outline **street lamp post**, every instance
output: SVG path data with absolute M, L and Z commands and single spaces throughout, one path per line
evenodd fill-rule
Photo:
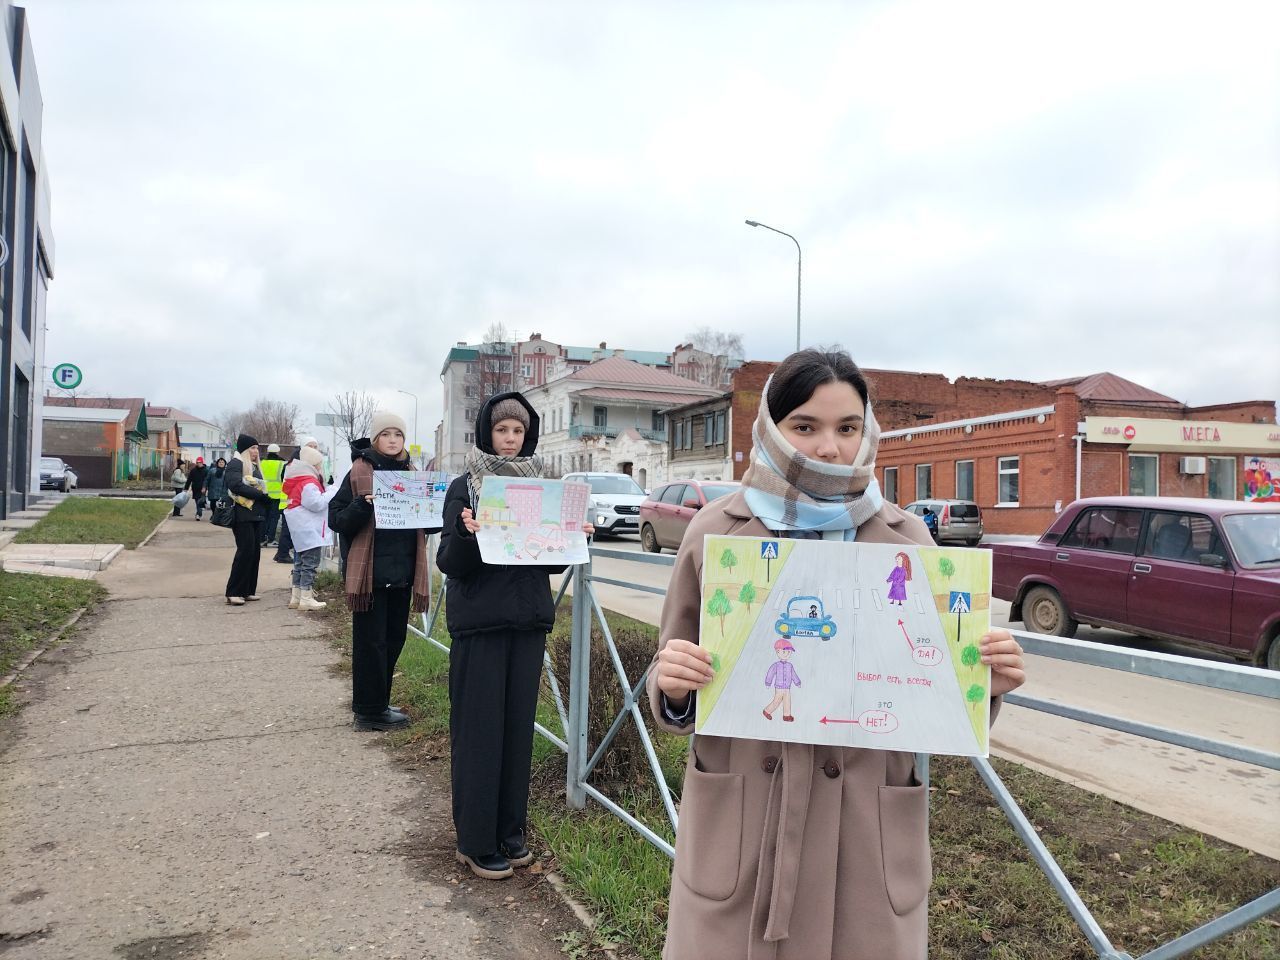
M 416 394 L 403 390 L 397 390 L 401 393 L 413 397 L 415 406 L 413 437 L 413 444 L 416 448 L 418 444 L 418 398 Z
M 763 223 L 751 220 L 745 220 L 746 224 L 753 227 L 761 227 L 789 238 L 795 243 L 797 250 L 797 299 L 796 322 L 796 350 L 799 351 L 801 343 L 801 284 L 802 254 L 799 242 L 793 235 Z

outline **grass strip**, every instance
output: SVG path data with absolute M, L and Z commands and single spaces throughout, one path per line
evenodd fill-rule
M 128 549 L 135 549 L 173 509 L 168 500 L 135 500 L 82 497 L 71 497 L 62 501 L 33 527 L 20 531 L 14 542 L 19 543 L 100 544 L 121 543 Z
M 106 593 L 96 582 L 0 571 L 0 676 L 6 675 L 32 650 L 44 642 L 78 610 L 99 600 Z M 0 691 L 0 717 L 15 709 L 8 687 Z
M 1116 947 L 1137 956 L 1280 885 L 1280 863 L 1011 763 L 992 759 L 997 770 Z M 930 897 L 930 956 L 967 960 L 1023 960 L 1028 957 L 1052 957 L 1056 960 L 1093 960 L 1095 954 L 965 758 L 935 757 L 931 765 L 931 836 L 934 876 Z M 583 812 L 565 807 L 565 757 L 544 738 L 536 736 L 530 819 L 535 838 L 548 846 L 574 894 L 597 916 L 601 934 L 648 960 L 659 958 L 665 933 L 671 862 L 618 820 L 591 801 Z M 395 680 L 395 700 L 408 708 L 415 721 L 409 730 L 388 739 L 406 760 L 448 762 L 448 656 L 410 634 Z M 664 812 L 643 755 L 624 736 L 616 748 L 626 761 L 603 765 L 596 786 L 670 840 Z M 1195 953 L 1198 960 L 1251 960 L 1280 956 L 1280 923 L 1267 917 Z M 654 627 L 610 613 L 610 626 L 631 679 L 657 643 Z M 660 761 L 674 789 L 679 790 L 686 740 L 657 733 L 649 726 Z M 606 650 L 593 648 L 592 714 L 601 714 L 609 683 L 618 687 Z M 569 638 L 570 609 L 565 603 L 549 640 L 553 661 L 561 660 Z M 546 683 L 539 719 L 553 731 L 561 727 Z M 350 620 L 345 611 L 335 615 L 335 640 L 343 633 L 349 650 Z M 442 610 L 436 636 L 446 638 Z M 556 672 L 567 698 L 567 676 Z M 606 727 L 612 715 L 598 719 Z

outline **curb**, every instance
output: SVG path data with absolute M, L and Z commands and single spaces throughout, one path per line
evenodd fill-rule
M 598 936 L 598 921 L 592 913 L 571 894 L 568 883 L 563 877 L 553 871 L 547 871 L 543 875 L 561 899 L 570 909 L 581 924 L 585 928 Z M 601 938 L 595 943 L 598 948 L 613 956 L 619 950 L 619 945 Z
M 7 687 L 17 680 L 22 673 L 26 669 L 53 646 L 66 631 L 76 624 L 83 614 L 87 611 L 89 607 L 81 607 L 65 623 L 46 639 L 44 643 L 35 649 L 8 674 L 0 679 L 0 689 Z
M 156 535 L 164 524 L 170 519 L 170 515 L 165 515 L 147 537 L 139 543 L 135 549 L 140 550 L 148 544 Z

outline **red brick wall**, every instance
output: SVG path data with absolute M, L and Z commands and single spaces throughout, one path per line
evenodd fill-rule
M 876 417 L 883 430 L 907 429 L 926 421 L 943 422 L 1047 405 L 1053 402 L 1053 390 L 1030 382 L 961 377 L 953 383 L 941 374 L 865 369 L 870 395 Z
M 759 410 L 760 396 L 765 382 L 778 364 L 767 361 L 747 361 L 734 372 L 732 380 L 732 407 L 730 419 L 730 447 L 729 454 L 733 459 L 733 480 L 740 480 L 749 465 L 750 451 L 752 447 L 752 428 Z M 736 452 L 742 452 L 743 456 L 740 462 L 736 457 Z
M 1276 405 L 1274 401 L 1248 401 L 1245 402 L 1186 408 L 1185 419 L 1198 420 L 1216 420 L 1230 422 L 1276 424 Z

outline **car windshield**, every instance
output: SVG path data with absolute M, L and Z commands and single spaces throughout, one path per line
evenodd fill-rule
M 620 476 L 616 477 L 595 477 L 587 478 L 593 494 L 602 495 L 635 495 L 644 496 L 644 491 L 631 477 Z
M 738 489 L 738 485 L 723 485 L 703 484 L 702 490 L 708 502 L 733 493 Z
M 57 458 L 41 458 L 40 465 L 41 469 L 52 470 L 63 469 L 63 462 Z
M 1261 512 L 1256 514 L 1236 514 L 1223 517 L 1223 526 L 1237 558 L 1246 566 L 1255 566 L 1280 562 L 1280 513 Z

